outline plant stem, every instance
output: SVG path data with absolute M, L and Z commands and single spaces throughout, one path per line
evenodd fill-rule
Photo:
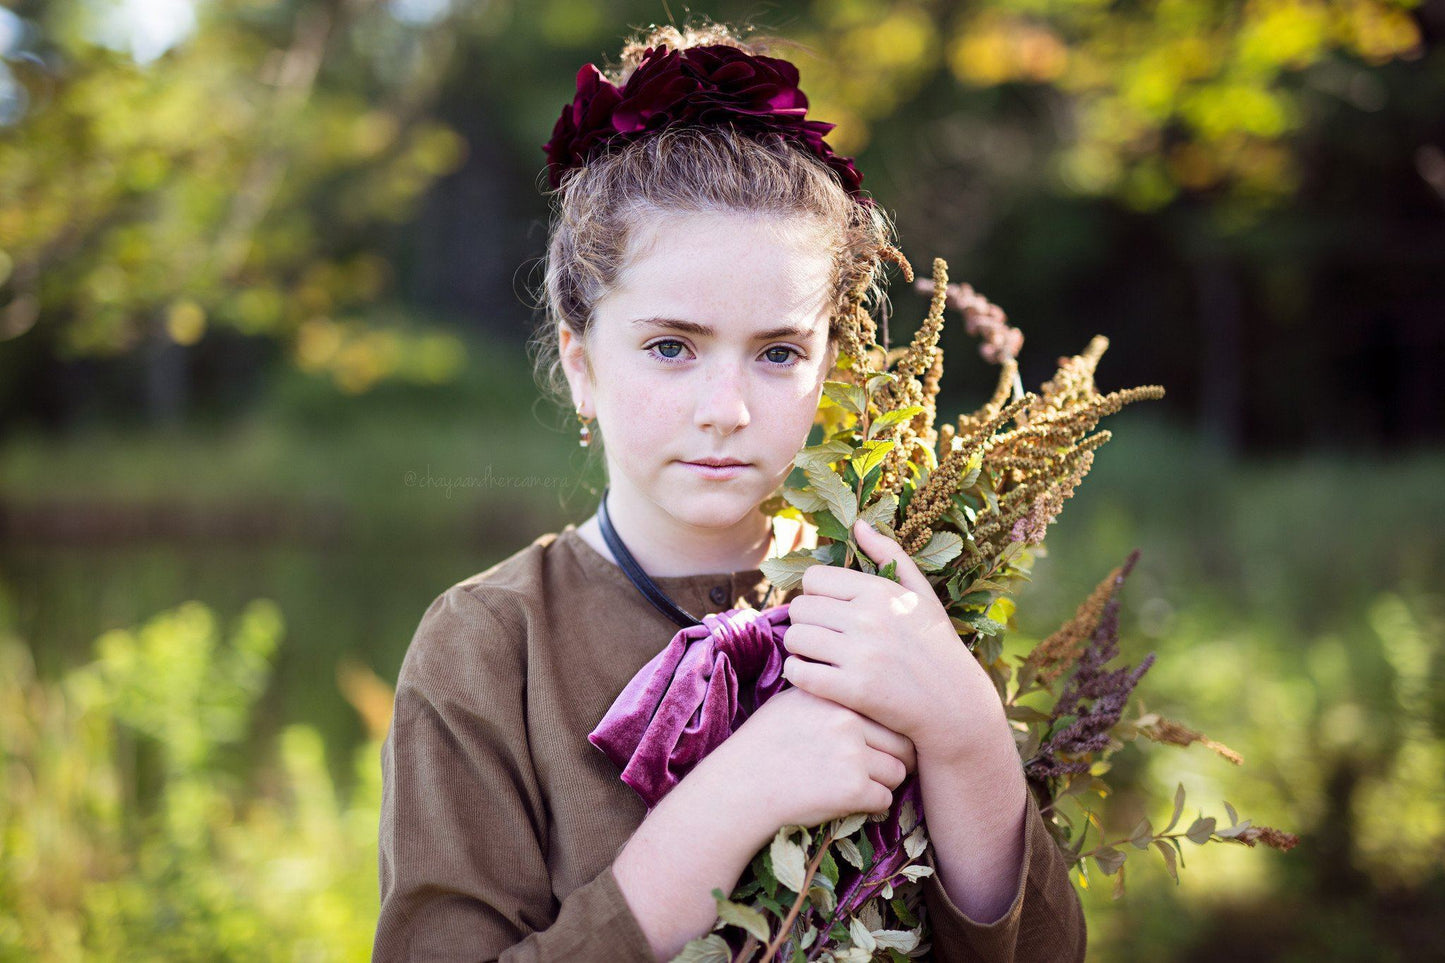
M 818 866 L 834 838 L 831 832 L 825 838 L 807 867 L 802 886 L 787 916 L 783 921 L 776 936 L 765 949 L 762 959 L 770 961 L 784 940 L 789 929 L 796 918 L 806 897 L 809 886 Z

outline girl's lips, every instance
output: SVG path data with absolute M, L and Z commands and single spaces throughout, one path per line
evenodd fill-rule
M 735 477 L 749 468 L 748 464 L 733 464 L 717 466 L 685 461 L 680 463 L 685 467 L 697 473 L 702 477 L 716 479 L 725 479 Z

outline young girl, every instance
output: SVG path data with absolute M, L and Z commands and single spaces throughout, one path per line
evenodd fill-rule
M 608 484 L 597 516 L 549 535 L 440 594 L 422 617 L 399 674 L 393 722 L 383 750 L 384 795 L 380 829 L 381 908 L 375 960 L 666 961 L 715 922 L 714 887 L 730 893 L 753 855 L 785 824 L 815 825 L 856 811 L 884 812 L 907 773 L 918 771 L 931 841 L 924 884 L 934 960 L 1081 961 L 1086 936 L 1078 896 L 1030 793 L 999 700 L 923 577 L 894 541 L 859 523 L 857 542 L 875 560 L 897 559 L 902 582 L 819 564 L 793 592 L 776 593 L 758 568 L 764 559 L 813 542 L 813 533 L 775 529 L 759 505 L 779 488 L 806 439 L 838 351 L 845 294 L 861 276 L 881 292 L 879 248 L 892 234 L 887 217 L 860 192 L 857 172 L 820 140 L 830 125 L 804 120 L 795 69 L 717 24 L 698 29 L 658 28 L 625 48 L 616 90 L 588 64 L 547 148 L 559 206 L 548 248 L 543 357 L 581 419 L 583 443 L 604 438 Z M 723 745 L 700 762 L 651 812 L 588 737 L 631 678 L 689 621 L 743 604 L 761 608 L 791 601 L 786 690 L 763 704 Z M 879 719 L 852 708 L 866 691 Z

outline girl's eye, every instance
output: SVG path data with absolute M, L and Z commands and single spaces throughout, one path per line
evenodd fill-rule
M 769 358 L 775 367 L 789 367 L 795 365 L 802 359 L 803 355 L 798 349 L 788 346 L 777 345 L 764 350 L 764 356 Z M 659 352 L 656 356 L 661 360 L 672 363 L 681 361 L 680 355 L 676 353 L 668 353 L 674 349 L 681 349 L 686 347 L 683 343 L 675 339 L 667 339 L 654 342 L 647 346 L 647 350 Z M 776 355 L 777 352 L 785 352 L 781 358 Z M 792 360 L 786 360 L 789 354 L 794 356 Z
M 652 350 L 662 350 L 673 347 L 681 348 L 684 347 L 682 342 L 674 340 L 657 341 L 648 347 Z M 662 354 L 662 359 L 668 361 L 674 361 L 678 360 L 678 355 L 674 354 Z
M 687 347 L 681 341 L 671 340 L 666 341 L 655 341 L 647 346 L 647 350 L 652 351 L 665 351 L 671 348 L 680 348 Z M 664 361 L 676 361 L 683 360 L 676 354 L 657 354 L 657 359 Z
M 798 363 L 802 356 L 796 349 L 786 346 L 772 346 L 763 353 L 770 356 L 773 352 L 785 352 L 790 353 L 794 356 L 794 360 L 790 361 L 786 360 L 787 355 L 782 359 L 775 359 L 780 367 L 785 367 Z

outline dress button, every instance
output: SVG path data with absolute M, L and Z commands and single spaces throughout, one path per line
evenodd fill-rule
M 719 605 L 725 604 L 727 600 L 727 591 L 725 587 L 721 586 L 716 586 L 710 592 L 710 597 L 713 603 Z

